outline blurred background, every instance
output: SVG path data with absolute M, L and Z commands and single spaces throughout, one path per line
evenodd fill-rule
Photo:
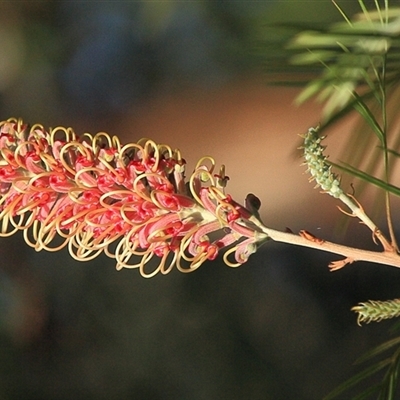
M 133 399 L 137 400 L 284 399 L 308 400 L 319 399 L 356 371 L 351 363 L 362 353 L 389 338 L 390 321 L 359 328 L 350 308 L 360 301 L 398 297 L 399 272 L 392 268 L 359 263 L 332 274 L 326 266 L 335 256 L 285 245 L 269 244 L 239 269 L 228 268 L 220 261 L 210 262 L 188 276 L 176 272 L 146 280 L 136 271 L 116 271 L 112 260 L 104 257 L 82 264 L 69 257 L 68 252 L 36 253 L 18 236 L 0 239 L 0 400 Z M 230 179 L 227 191 L 240 203 L 250 191 L 261 198 L 263 222 L 276 229 L 306 229 L 324 238 L 362 246 L 372 243 L 370 233 L 354 222 L 345 235 L 334 234 L 339 213 L 334 200 L 313 190 L 296 151 L 299 135 L 318 122 L 320 107 L 311 103 L 296 109 L 292 103 L 299 89 L 266 85 L 273 74 L 285 72 L 267 66 L 274 58 L 268 43 L 285 39 L 271 27 L 274 22 L 327 23 L 342 18 L 330 1 L 227 1 L 47 1 L 0 1 L 0 109 L 2 118 L 19 117 L 32 124 L 72 126 L 77 133 L 106 131 L 130 142 L 145 136 L 181 149 L 190 169 L 202 155 L 210 155 L 226 167 Z M 342 128 L 327 139 L 334 143 L 329 153 L 340 154 Z M 357 1 L 342 4 L 350 14 L 359 10 Z

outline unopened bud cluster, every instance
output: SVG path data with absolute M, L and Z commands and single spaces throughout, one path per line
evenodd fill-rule
M 375 301 L 371 300 L 367 302 L 360 303 L 356 306 L 350 309 L 358 314 L 357 322 L 360 326 L 362 322 L 363 323 L 378 322 L 382 320 L 389 319 L 400 316 L 400 299 L 393 299 L 395 300 L 381 301 Z
M 320 137 L 316 128 L 310 128 L 308 132 L 304 136 L 304 147 L 303 145 L 305 163 L 308 167 L 308 171 L 311 175 L 310 181 L 314 180 L 317 182 L 317 186 L 321 187 L 323 191 L 336 198 L 340 197 L 344 193 L 340 187 L 340 183 L 336 175 L 331 170 L 331 165 L 328 164 L 327 157 L 323 154 L 325 147 L 320 144 L 325 137 Z

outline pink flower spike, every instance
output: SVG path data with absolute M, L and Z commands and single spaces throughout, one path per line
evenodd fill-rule
M 37 250 L 56 251 L 67 245 L 73 258 L 83 261 L 92 259 L 104 251 L 107 256 L 116 259 L 117 268 L 137 268 L 144 277 L 169 273 L 174 267 L 183 272 L 192 272 L 207 260 L 214 260 L 222 250 L 226 251 L 224 259 L 227 264 L 233 266 L 226 256 L 235 252 L 236 261 L 242 264 L 265 237 L 250 220 L 251 213 L 223 192 L 228 180 L 222 166 L 219 174 L 214 174 L 215 161 L 209 157 L 201 158 L 186 184 L 184 175 L 186 163 L 179 151 L 146 139 L 122 146 L 117 137 L 99 133 L 93 136 L 87 133 L 78 138 L 71 128 L 58 127 L 47 131 L 39 123 L 30 128 L 20 120 L 10 119 L 0 123 L 0 202 L 1 236 L 8 236 L 21 229 L 26 242 Z M 146 265 L 157 260 L 156 267 Z

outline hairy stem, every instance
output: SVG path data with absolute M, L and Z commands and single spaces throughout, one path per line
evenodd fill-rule
M 352 216 L 359 218 L 373 233 L 373 234 L 381 243 L 385 251 L 395 251 L 395 247 L 391 244 L 389 242 L 373 221 L 370 219 L 361 206 L 348 195 L 343 193 L 338 197 L 343 203 L 347 205 L 352 212 Z
M 275 241 L 304 247 L 317 249 L 323 251 L 341 255 L 352 261 L 364 261 L 392 266 L 400 268 L 400 257 L 397 253 L 390 251 L 377 252 L 361 249 L 351 247 L 327 241 L 314 241 L 302 236 L 291 233 L 279 231 L 260 225 L 258 225 L 262 230 L 262 231 Z

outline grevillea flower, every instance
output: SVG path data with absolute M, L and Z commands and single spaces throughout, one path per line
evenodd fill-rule
M 228 179 L 222 167 L 218 175 L 214 173 L 215 165 L 213 158 L 204 157 L 197 164 L 189 179 L 185 183 L 185 162 L 178 150 L 147 140 L 122 145 L 117 137 L 111 137 L 105 133 L 76 135 L 71 128 L 59 127 L 47 130 L 39 124 L 29 127 L 20 120 L 10 119 L 0 123 L 0 236 L 10 236 L 21 229 L 26 242 L 38 251 L 42 250 L 55 251 L 67 246 L 72 257 L 81 261 L 93 259 L 101 253 L 116 259 L 116 269 L 137 268 L 144 277 L 151 277 L 158 273 L 166 274 L 175 267 L 182 272 L 190 272 L 198 268 L 204 261 L 215 259 L 221 250 L 225 249 L 224 262 L 231 267 L 241 265 L 268 237 L 251 220 L 254 215 L 223 192 Z M 155 257 L 157 262 L 148 264 Z

